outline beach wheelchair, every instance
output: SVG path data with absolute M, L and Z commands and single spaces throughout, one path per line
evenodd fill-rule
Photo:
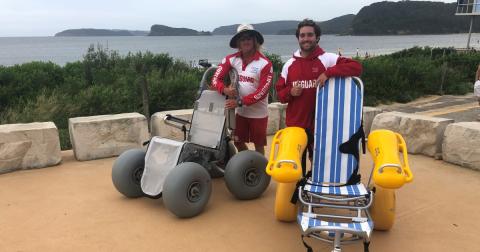
M 269 162 L 265 171 L 277 182 L 275 205 L 275 217 L 281 221 L 297 221 L 301 228 L 302 241 L 308 251 L 313 251 L 304 239 L 307 237 L 333 243 L 333 252 L 341 252 L 341 245 L 357 241 L 363 241 L 365 251 L 369 250 L 370 239 L 373 229 L 386 230 L 391 228 L 394 221 L 395 199 L 394 190 L 413 179 L 408 163 L 406 144 L 400 134 L 385 130 L 372 131 L 368 139 L 368 148 L 374 160 L 374 166 L 366 185 L 362 183 L 359 170 L 360 144 L 365 149 L 365 137 L 362 124 L 363 84 L 359 78 L 350 78 L 336 77 L 328 80 L 325 86 L 317 89 L 315 120 L 316 124 L 313 139 L 313 157 L 311 169 L 304 177 L 300 162 L 302 153 L 307 144 L 307 135 L 299 128 L 286 128 L 278 132 L 274 137 Z M 404 153 L 401 162 L 398 152 Z M 372 173 L 375 184 L 371 183 Z
M 264 172 L 268 160 L 258 152 L 248 150 L 237 153 L 235 147 L 231 141 L 231 131 L 235 124 L 231 120 L 234 116 L 234 110 L 225 111 L 225 105 L 226 97 L 213 90 L 209 90 L 208 80 L 217 67 L 210 67 L 205 72 L 201 81 L 197 99 L 195 102 L 191 121 L 186 120 L 169 115 L 164 118 L 165 123 L 183 130 L 185 141 L 178 141 L 155 136 L 149 141 L 146 149 L 132 149 L 124 152 L 116 160 L 112 169 L 112 180 L 115 187 L 118 191 L 127 197 L 134 198 L 143 196 L 153 198 L 162 198 L 165 207 L 178 217 L 183 218 L 193 217 L 202 212 L 209 200 L 212 188 L 211 178 L 224 177 L 228 189 L 237 199 L 246 200 L 258 198 L 268 187 L 271 178 Z M 237 86 L 238 74 L 234 70 L 230 74 L 231 85 Z

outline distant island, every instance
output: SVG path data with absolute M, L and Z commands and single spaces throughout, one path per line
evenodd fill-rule
M 264 35 L 294 35 L 297 28 L 297 26 L 300 21 L 294 20 L 290 20 L 288 21 L 276 21 L 261 23 L 253 24 L 254 27 Z M 348 14 L 325 21 L 317 23 L 321 26 L 322 34 L 345 34 L 349 33 L 352 22 L 356 15 L 353 14 Z M 215 29 L 212 33 L 215 35 L 231 35 L 235 34 L 238 24 L 235 25 L 223 26 Z
M 87 28 L 83 28 L 81 29 L 69 29 L 55 34 L 55 37 L 79 36 L 144 36 L 148 35 L 149 31 L 133 31 L 129 30 L 107 29 L 99 29 Z
M 425 1 L 412 1 L 390 2 L 378 2 L 362 8 L 353 20 L 351 26 L 351 35 L 396 35 L 419 34 L 439 34 L 462 33 L 468 32 L 470 21 L 470 17 L 460 16 L 455 16 L 456 3 L 431 2 Z M 480 20 L 476 19 L 473 27 L 475 32 L 480 31 Z
M 318 22 L 322 30 L 322 34 L 353 35 L 399 35 L 422 34 L 440 34 L 463 33 L 467 32 L 469 27 L 470 18 L 463 16 L 455 16 L 456 3 L 431 2 L 427 1 L 408 1 L 392 2 L 385 1 L 378 2 L 362 8 L 356 15 L 352 14 L 348 14 L 325 21 Z M 66 30 L 54 35 L 57 36 L 177 36 L 234 35 L 238 24 L 216 27 L 212 32 L 206 31 L 199 31 L 187 28 L 175 28 L 159 24 L 151 25 L 150 31 L 111 30 L 103 29 L 76 29 Z M 298 20 L 283 20 L 252 24 L 260 32 L 265 35 L 293 35 L 299 22 Z M 473 32 L 480 32 L 480 19 L 475 19 Z
M 200 36 L 211 35 L 211 33 L 210 32 L 202 31 L 197 31 L 192 29 L 184 28 L 175 28 L 163 25 L 159 25 L 157 24 L 152 26 L 148 36 Z

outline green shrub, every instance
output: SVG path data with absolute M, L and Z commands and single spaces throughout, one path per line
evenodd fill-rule
M 148 52 L 130 53 L 124 56 L 101 47 L 90 46 L 83 60 L 66 64 L 62 67 L 50 62 L 34 62 L 8 67 L 0 66 L 0 124 L 15 123 L 26 123 L 38 121 L 52 121 L 58 126 L 62 150 L 71 148 L 68 132 L 68 118 L 93 115 L 135 112 L 152 114 L 158 111 L 191 108 L 198 91 L 198 87 L 204 69 L 191 68 L 187 63 L 175 60 L 167 54 L 155 54 Z M 458 53 L 453 48 L 422 48 L 416 47 L 392 54 L 360 60 L 364 69 L 362 76 L 365 87 L 365 105 L 393 102 L 407 102 L 424 95 L 433 94 L 463 94 L 470 92 L 476 69 L 480 60 L 480 52 Z M 271 101 L 276 101 L 274 86 L 283 64 L 277 54 L 264 53 L 273 63 L 274 77 L 269 95 Z M 148 103 L 143 99 L 148 95 Z

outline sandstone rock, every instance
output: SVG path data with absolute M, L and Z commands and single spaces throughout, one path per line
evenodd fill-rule
M 364 107 L 363 110 L 363 123 L 365 134 L 368 138 L 368 134 L 370 133 L 370 131 L 374 117 L 377 115 L 383 112 L 382 109 L 377 108 L 373 107 Z
M 282 107 L 280 104 L 274 103 L 272 103 L 268 105 L 268 118 L 267 131 L 267 135 L 274 135 L 279 129 L 281 123 Z
M 59 164 L 61 160 L 60 144 L 58 130 L 53 122 L 40 122 L 42 123 L 12 124 L 0 125 L 0 173 L 24 169 L 39 168 L 51 166 Z
M 478 170 L 480 170 L 480 122 L 462 122 L 458 123 L 455 123 L 448 125 L 444 133 L 443 150 L 443 159 L 448 162 Z
M 388 112 L 379 114 L 375 117 L 372 124 L 371 131 L 378 129 L 388 129 L 401 134 L 406 141 L 408 152 L 415 154 L 422 154 L 433 157 L 438 153 L 442 153 L 442 144 L 444 131 L 448 124 L 452 124 L 455 120 L 414 114 L 409 114 L 398 112 Z
M 164 118 L 167 114 L 171 114 L 173 116 L 189 121 L 191 121 L 193 109 L 187 109 L 183 110 L 178 110 L 166 111 L 154 113 L 151 117 L 151 123 L 150 121 L 151 128 L 151 132 L 152 136 L 158 136 L 166 138 L 180 141 L 184 141 L 184 136 L 182 130 L 179 129 L 166 124 L 165 125 Z M 187 125 L 187 129 L 191 126 Z
M 149 139 L 148 127 L 146 117 L 138 113 L 124 113 L 126 114 L 104 115 L 85 117 L 69 118 L 69 129 L 70 137 L 74 153 L 77 160 L 82 161 L 116 156 L 129 149 L 142 147 L 142 143 Z
M 269 105 L 274 105 L 278 107 L 280 114 L 279 130 L 280 129 L 282 129 L 286 127 L 285 119 L 286 117 L 286 109 L 288 104 L 284 104 L 279 102 L 274 102 L 276 103 L 272 103 Z

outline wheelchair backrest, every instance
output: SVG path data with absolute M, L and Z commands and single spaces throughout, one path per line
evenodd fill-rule
M 225 123 L 225 97 L 221 95 L 216 91 L 209 90 L 205 90 L 201 92 L 199 99 L 195 103 L 192 118 L 191 126 L 188 134 L 187 141 L 206 147 L 215 148 L 219 147 L 223 135 Z
M 311 181 L 319 183 L 332 183 L 345 184 L 353 174 L 358 171 L 358 160 L 350 153 L 345 153 L 340 151 L 340 146 L 344 143 L 348 142 L 359 130 L 363 130 L 362 124 L 363 86 L 359 78 L 354 79 L 350 77 L 337 77 L 328 79 L 325 86 L 317 89 L 314 142 L 314 154 L 312 166 L 312 176 Z M 359 143 L 359 139 L 353 139 L 356 141 L 351 142 L 350 147 L 356 148 L 358 157 Z

